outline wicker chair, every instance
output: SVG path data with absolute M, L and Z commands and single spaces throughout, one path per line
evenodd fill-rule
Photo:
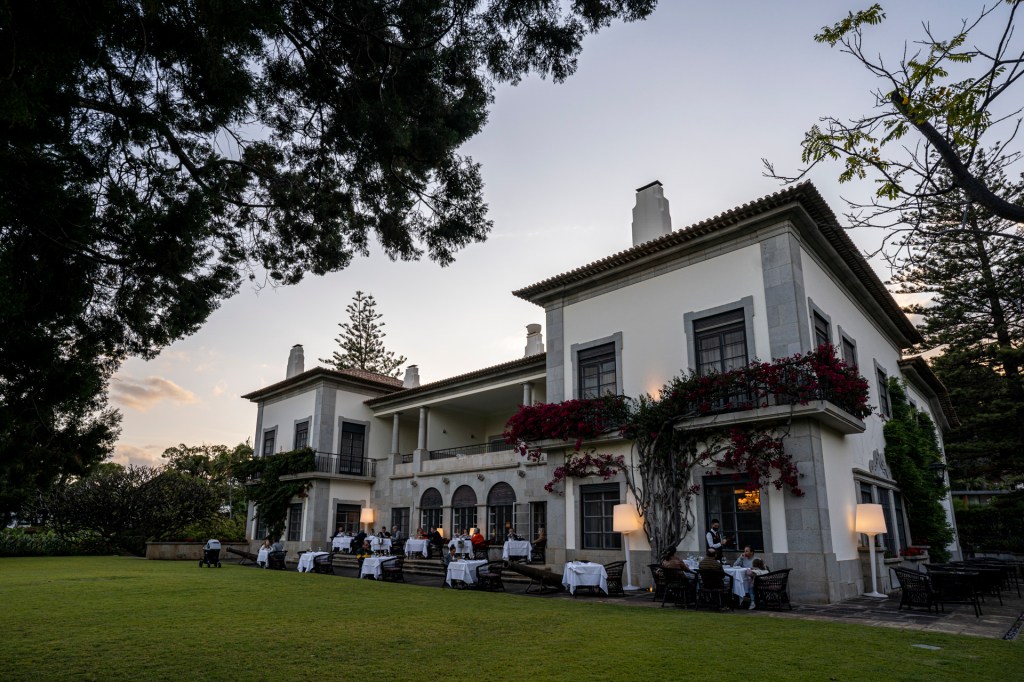
M 664 568 L 659 567 L 664 580 L 662 607 L 667 603 L 679 606 L 688 607 L 697 605 L 697 588 L 698 580 L 696 575 L 684 569 Z
M 732 588 L 731 577 L 722 570 L 706 569 L 698 569 L 699 579 L 697 585 L 697 593 L 696 597 L 697 605 L 715 606 L 720 609 L 726 607 L 733 611 Z
M 505 591 L 502 579 L 503 562 L 492 562 L 477 567 L 477 579 L 476 588 L 488 591 Z
M 624 596 L 623 583 L 622 584 L 623 570 L 625 565 L 625 561 L 617 561 L 604 565 L 607 575 L 608 596 L 610 596 L 618 594 Z
M 789 575 L 792 569 L 786 568 L 755 577 L 753 583 L 754 598 L 758 609 L 769 608 L 781 608 L 785 606 L 792 611 L 788 588 Z
M 909 609 L 916 606 L 925 606 L 930 614 L 933 605 L 937 613 L 943 610 L 938 594 L 934 588 L 928 574 L 897 567 L 890 569 L 895 575 L 896 581 L 900 585 L 901 598 L 898 610 L 902 610 L 905 605 Z
M 976 617 L 980 617 L 982 613 L 980 602 L 979 585 L 980 574 L 974 571 L 962 570 L 953 570 L 949 567 L 941 565 L 937 568 L 933 565 L 925 564 L 928 575 L 937 594 L 940 604 L 972 604 Z
M 285 570 L 286 566 L 285 562 L 286 556 L 286 550 L 269 551 L 267 558 L 267 569 Z
M 538 563 L 542 564 L 546 563 L 546 540 L 540 540 L 532 544 L 531 558 L 530 563 Z
M 320 574 L 327 574 L 334 575 L 333 561 L 334 555 L 332 551 L 331 553 L 315 556 L 313 560 L 313 565 L 312 572 Z
M 490 541 L 484 541 L 484 542 L 473 546 L 474 551 L 473 554 L 475 560 L 489 560 Z
M 383 561 L 381 565 L 381 576 L 383 581 L 405 582 L 404 577 L 404 568 L 405 556 L 398 556 L 391 559 Z
M 664 596 L 666 584 L 666 578 L 663 567 L 659 564 L 655 563 L 648 565 L 651 572 L 653 589 L 652 592 L 652 600 L 656 601 Z

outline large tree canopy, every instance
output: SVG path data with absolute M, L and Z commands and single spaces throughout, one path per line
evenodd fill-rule
M 47 456 L 59 460 L 50 480 L 75 456 L 87 464 L 108 452 L 118 425 L 100 397 L 111 373 L 127 354 L 151 357 L 169 342 L 193 332 L 246 277 L 283 283 L 342 269 L 374 239 L 391 258 L 412 259 L 425 254 L 444 266 L 462 246 L 484 239 L 489 231 L 479 166 L 458 151 L 485 123 L 494 85 L 535 73 L 560 81 L 572 74 L 584 37 L 614 21 L 648 17 L 657 0 L 347 0 L 340 2 L 305 0 L 26 2 L 0 0 L 0 328 L 0 430 L 4 480 L 15 466 L 34 471 Z M 3 492 L 15 500 L 24 480 Z

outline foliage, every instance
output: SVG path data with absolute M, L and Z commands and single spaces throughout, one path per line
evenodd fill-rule
M 235 465 L 251 459 L 253 452 L 252 448 L 247 441 L 230 448 L 224 445 L 210 445 L 190 446 L 183 444 L 165 449 L 161 457 L 167 461 L 166 468 L 209 482 L 210 486 L 215 489 L 220 497 L 222 509 L 228 509 L 231 516 L 244 518 L 247 510 L 243 494 L 236 494 L 235 490 L 240 484 L 234 473 Z
M 147 467 L 109 465 L 98 469 L 90 475 L 54 489 L 43 498 L 40 505 L 52 529 L 61 537 L 70 537 L 88 531 L 100 536 L 109 548 L 143 554 L 146 540 L 176 539 L 187 524 L 216 515 L 218 505 L 217 495 L 206 483 L 178 472 Z
M 692 480 L 695 466 L 730 469 L 738 480 L 748 477 L 746 484 L 754 490 L 770 484 L 800 496 L 799 473 L 784 449 L 785 423 L 728 428 L 711 421 L 694 422 L 694 418 L 779 405 L 793 406 L 817 399 L 828 399 L 860 419 L 869 415 L 866 380 L 836 356 L 832 346 L 824 346 L 817 351 L 767 363 L 756 362 L 734 371 L 704 376 L 690 374 L 676 377 L 663 387 L 658 398 L 643 394 L 635 400 L 619 396 L 524 406 L 508 421 L 504 437 L 527 457 L 538 459 L 544 441 L 573 441 L 573 451 L 544 488 L 551 491 L 568 476 L 600 476 L 607 480 L 621 470 L 634 497 L 655 557 L 670 555 L 692 527 L 692 497 L 700 491 Z M 581 453 L 581 447 L 613 432 L 632 442 L 634 458 L 628 465 L 624 457 L 595 453 L 596 445 Z
M 936 473 L 930 466 L 942 463 L 942 454 L 938 446 L 934 425 L 928 415 L 910 405 L 903 385 L 895 378 L 889 378 L 889 392 L 893 415 L 885 422 L 884 433 L 886 442 L 885 458 L 894 479 L 900 487 L 909 521 L 913 544 L 930 546 L 930 554 L 938 563 L 949 559 L 948 545 L 955 539 L 941 502 L 945 498 L 947 490 L 944 484 L 938 481 Z
M 0 529 L 0 557 L 101 555 L 110 553 L 106 543 L 96 535 L 86 532 L 69 536 L 62 536 L 48 530 L 13 528 Z
M 235 466 L 235 474 L 238 478 L 247 482 L 245 493 L 248 500 L 254 502 L 257 508 L 257 513 L 266 525 L 268 534 L 271 538 L 279 538 L 283 533 L 286 521 L 286 515 L 292 498 L 306 491 L 311 485 L 310 480 L 281 480 L 282 476 L 294 475 L 313 471 L 315 467 L 315 453 L 310 447 L 297 450 L 258 457 L 254 457 Z
M 994 156 L 1016 161 L 1020 152 L 1006 151 L 1020 126 L 1020 96 L 1004 95 L 1012 91 L 1024 73 L 1024 51 L 1013 31 L 1019 0 L 983 6 L 975 20 L 963 20 L 959 31 L 947 39 L 934 36 L 928 23 L 924 23 L 924 37 L 911 48 L 905 45 L 901 56 L 891 62 L 864 45 L 868 27 L 882 23 L 886 15 L 879 5 L 854 13 L 817 34 L 814 40 L 836 47 L 853 58 L 883 84 L 873 93 L 876 112 L 856 118 L 825 116 L 804 135 L 802 160 L 805 166 L 796 177 L 779 176 L 766 160 L 767 175 L 790 182 L 800 179 L 823 160 L 842 161 L 841 182 L 873 176 L 877 185 L 875 203 L 864 208 L 876 215 L 891 215 L 898 220 L 900 211 L 958 188 L 977 204 L 1010 221 L 1024 223 L 1024 204 L 998 195 L 977 170 L 977 151 L 1001 129 L 1005 131 Z M 997 12 L 1005 14 L 1004 29 L 989 47 L 972 47 L 968 41 L 971 32 Z M 907 136 L 913 129 L 920 138 L 912 143 Z
M 141 561 L 112 557 L 7 559 L 2 564 L 4 608 L 0 613 L 0 629 L 10 634 L 0 640 L 5 680 L 12 682 L 69 678 L 175 680 L 186 674 L 200 679 L 229 680 L 252 674 L 238 659 L 245 642 L 260 642 L 258 679 L 292 679 L 296 674 L 316 680 L 339 677 L 339 652 L 364 650 L 369 632 L 380 651 L 413 650 L 415 655 L 373 655 L 360 662 L 360 675 L 385 674 L 396 680 L 419 680 L 426 670 L 449 670 L 452 664 L 452 646 L 475 624 L 474 647 L 490 652 L 473 662 L 475 677 L 500 680 L 513 675 L 536 682 L 563 680 L 708 679 L 708 662 L 699 652 L 719 649 L 724 641 L 755 641 L 770 654 L 770 665 L 757 674 L 762 682 L 801 679 L 896 679 L 911 682 L 1001 678 L 1024 664 L 1021 642 L 999 640 L 1013 619 L 989 629 L 986 637 L 862 625 L 863 619 L 818 619 L 784 618 L 734 617 L 699 611 L 668 613 L 666 609 L 638 608 L 648 600 L 626 599 L 596 605 L 593 600 L 529 599 L 514 594 L 523 590 L 506 581 L 510 594 L 449 590 L 355 579 L 257 570 L 226 563 L 221 570 L 199 570 L 193 562 Z M 638 660 L 638 643 L 659 654 Z M 272 634 L 268 634 L 268 611 L 272 611 Z
M 1024 493 L 1016 492 L 1009 495 L 998 496 L 988 505 L 956 509 L 956 521 L 963 548 L 967 551 L 1003 551 L 1024 553 Z
M 210 538 L 215 538 L 224 542 L 241 541 L 246 540 L 246 531 L 245 516 L 226 517 L 222 516 L 213 516 L 206 519 L 194 522 L 186 526 L 181 530 L 180 539 L 186 541 L 204 541 Z
M 363 0 L 336 3 L 266 0 L 216 2 L 119 0 L 23 2 L 0 0 L 0 329 L 0 506 L 8 513 L 30 494 L 70 476 L 81 476 L 113 450 L 118 416 L 106 408 L 105 389 L 112 374 L 128 355 L 152 358 L 166 345 L 192 333 L 245 281 L 291 284 L 309 273 L 319 275 L 343 269 L 375 240 L 392 259 L 430 258 L 445 266 L 459 249 L 486 238 L 489 228 L 479 165 L 458 150 L 484 126 L 495 82 L 515 83 L 532 72 L 561 81 L 574 73 L 584 38 L 618 20 L 643 20 L 653 11 L 655 0 L 509 3 L 505 0 Z
M 386 349 L 383 340 L 386 335 L 382 329 L 386 324 L 378 321 L 383 315 L 376 311 L 376 302 L 372 294 L 366 295 L 361 291 L 357 291 L 346 309 L 350 322 L 338 323 L 343 332 L 336 340 L 342 351 L 334 351 L 330 358 L 319 360 L 339 369 L 359 369 L 389 376 L 397 377 L 401 366 L 406 362 L 407 358 L 403 356 L 395 357 L 395 353 Z

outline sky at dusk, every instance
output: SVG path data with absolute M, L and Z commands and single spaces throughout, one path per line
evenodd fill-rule
M 431 261 L 393 262 L 377 252 L 330 276 L 308 278 L 297 286 L 256 290 L 247 285 L 213 314 L 199 332 L 168 347 L 154 361 L 127 360 L 110 385 L 110 400 L 124 415 L 114 461 L 157 464 L 164 449 L 177 444 L 235 444 L 254 437 L 256 407 L 238 396 L 284 378 L 290 346 L 303 344 L 307 370 L 332 353 L 346 307 L 357 289 L 375 295 L 385 325 L 387 347 L 418 365 L 424 383 L 522 357 L 527 323 L 544 323 L 543 309 L 513 297 L 511 291 L 628 248 L 635 189 L 657 179 L 663 183 L 675 230 L 781 189 L 778 182 L 763 177 L 762 156 L 772 161 L 781 173 L 798 169 L 802 135 L 821 115 L 855 116 L 870 112 L 875 81 L 850 57 L 812 40 L 818 29 L 868 5 L 826 0 L 799 2 L 688 2 L 664 0 L 646 22 L 615 25 L 586 40 L 577 73 L 562 85 L 532 77 L 515 87 L 498 87 L 487 127 L 462 150 L 483 166 L 484 194 L 494 227 L 488 240 L 458 252 L 455 263 L 443 269 Z M 921 21 L 928 19 L 937 35 L 949 36 L 982 6 L 978 2 L 887 2 L 888 21 L 869 30 L 868 47 L 896 61 L 906 38 L 921 38 Z M 844 211 L 843 197 L 862 198 L 871 191 L 871 183 L 839 185 L 837 164 L 816 170 L 810 178 L 838 215 Z M 880 235 L 855 230 L 850 234 L 863 250 L 876 249 Z

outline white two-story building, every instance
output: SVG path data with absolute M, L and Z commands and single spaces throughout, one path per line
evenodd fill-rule
M 528 461 L 502 442 L 505 422 L 521 405 L 614 393 L 630 396 L 653 393 L 680 371 L 713 372 L 810 351 L 829 342 L 869 380 L 875 413 L 863 421 L 822 400 L 796 412 L 785 445 L 800 470 L 803 498 L 770 487 L 751 493 L 732 477 L 699 470 L 697 524 L 680 545 L 681 552 L 699 552 L 707 524 L 716 517 L 739 547 L 750 543 L 773 568 L 792 567 L 791 592 L 797 601 L 835 601 L 864 592 L 863 538 L 853 531 L 856 503 L 880 502 L 887 516 L 886 547 L 894 552 L 910 543 L 902 496 L 885 463 L 883 425 L 890 410 L 885 384 L 888 377 L 901 376 L 916 407 L 929 413 L 942 431 L 956 419 L 944 390 L 923 361 L 902 356 L 921 337 L 849 239 L 813 185 L 801 184 L 674 232 L 660 182 L 638 189 L 632 248 L 512 293 L 545 309 L 546 348 L 538 325 L 529 325 L 523 358 L 421 386 L 412 366 L 403 381 L 357 371 L 301 370 L 301 347 L 293 348 L 287 379 L 242 397 L 257 403 L 256 453 L 267 454 L 307 446 L 317 451 L 316 470 L 300 476 L 312 481 L 306 497 L 293 500 L 285 538 L 296 549 L 322 544 L 339 528 L 353 529 L 371 515 L 374 527 L 398 525 L 405 531 L 439 525 L 445 532 L 479 526 L 488 538 L 502 538 L 508 526 L 532 537 L 545 528 L 548 565 L 579 557 L 605 562 L 623 558 L 622 537 L 612 529 L 612 507 L 628 500 L 625 482 L 570 478 L 556 494 L 543 489 L 571 447 L 548 447 L 539 462 Z M 639 533 L 630 536 L 632 584 L 648 584 L 649 547 Z M 629 443 L 605 440 L 601 452 L 628 454 Z M 757 411 L 729 415 L 727 419 L 770 419 L 772 415 Z M 250 510 L 250 533 L 259 539 L 258 510 Z

